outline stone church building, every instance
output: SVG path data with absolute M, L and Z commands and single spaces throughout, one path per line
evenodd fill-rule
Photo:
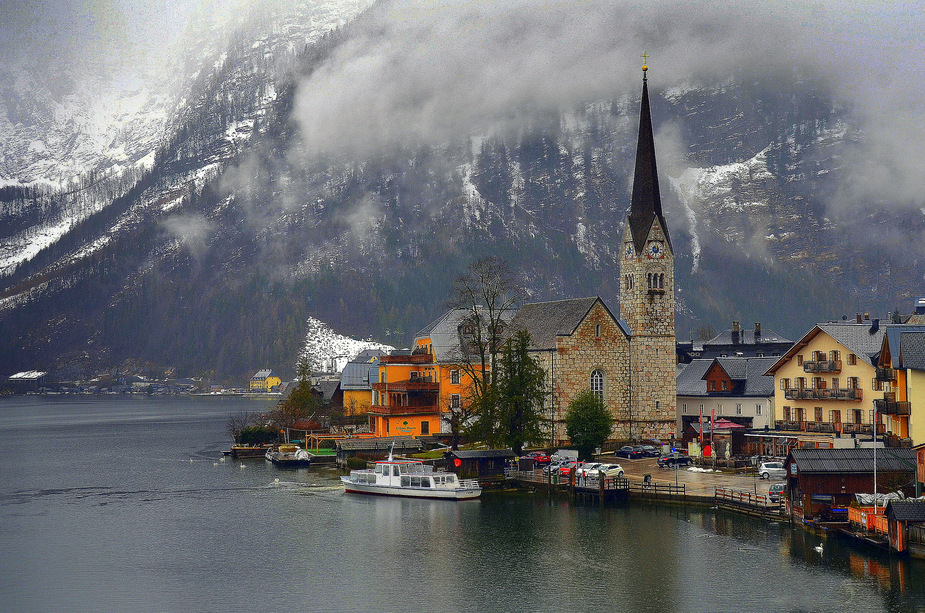
M 667 440 L 676 436 L 676 343 L 674 319 L 674 255 L 660 200 L 654 142 L 644 66 L 644 73 L 637 152 L 630 213 L 625 224 L 620 265 L 621 289 L 619 319 L 599 297 L 564 300 L 524 305 L 513 319 L 510 328 L 527 330 L 531 335 L 531 353 L 538 358 L 546 371 L 550 396 L 548 408 L 553 426 L 552 441 L 557 444 L 567 443 L 563 420 L 569 404 L 581 391 L 589 389 L 601 397 L 616 419 L 612 438 L 619 440 Z

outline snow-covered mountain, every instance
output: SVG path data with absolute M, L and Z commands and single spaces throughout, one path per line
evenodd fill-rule
M 0 191 L 0 360 L 11 371 L 76 362 L 105 366 L 136 357 L 190 374 L 240 375 L 263 365 L 290 372 L 300 354 L 332 360 L 365 346 L 338 337 L 370 338 L 399 347 L 442 310 L 454 276 L 482 254 L 503 256 L 522 276 L 536 300 L 599 294 L 616 310 L 618 253 L 634 160 L 639 82 L 620 83 L 613 96 L 538 114 L 513 108 L 502 129 L 401 139 L 401 134 L 375 148 L 307 152 L 306 111 L 366 59 L 356 49 L 389 40 L 380 5 L 363 0 L 274 3 L 274 9 L 234 17 L 240 28 L 190 29 L 186 55 L 176 57 L 165 88 L 131 90 L 122 113 L 91 103 L 96 93 L 59 101 L 26 71 L 15 99 L 4 93 L 0 118 L 11 126 L 0 152 L 5 185 Z M 795 338 L 815 321 L 860 310 L 882 313 L 909 305 L 925 270 L 925 262 L 894 248 L 898 238 L 919 236 L 921 212 L 873 202 L 863 215 L 833 216 L 829 200 L 866 134 L 829 88 L 801 78 L 763 80 L 739 73 L 717 81 L 650 84 L 664 203 L 678 259 L 678 335 L 694 334 L 698 327 L 752 319 Z M 364 109 L 395 102 L 372 94 Z

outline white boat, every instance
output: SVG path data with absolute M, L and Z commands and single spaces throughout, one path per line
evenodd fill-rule
M 340 477 L 347 492 L 408 497 L 433 498 L 460 500 L 476 498 L 481 495 L 481 488 L 477 480 L 459 480 L 453 472 L 435 472 L 432 466 L 426 465 L 421 460 L 393 460 L 391 452 L 388 460 L 375 462 L 375 469 L 352 470 L 349 476 Z

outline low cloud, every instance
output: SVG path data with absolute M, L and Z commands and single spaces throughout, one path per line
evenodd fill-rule
M 197 260 L 201 259 L 208 247 L 207 241 L 213 230 L 213 224 L 203 216 L 195 213 L 184 213 L 170 216 L 163 221 L 162 225 L 168 234 L 179 241 L 191 254 Z

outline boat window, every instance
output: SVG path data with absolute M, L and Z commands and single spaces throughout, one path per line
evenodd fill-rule
M 402 475 L 404 476 L 401 476 L 401 486 L 406 487 L 412 485 L 411 477 L 406 475 Z
M 377 474 L 381 474 L 382 472 L 382 466 L 378 464 L 375 467 L 375 473 Z
M 393 465 L 393 473 L 392 471 L 393 476 L 399 476 L 399 469 L 398 465 Z
M 427 488 L 433 487 L 432 486 L 430 478 L 431 477 L 421 477 L 421 486 Z
M 420 487 L 421 485 L 421 477 L 417 476 L 414 476 L 410 477 L 411 486 L 416 487 Z

